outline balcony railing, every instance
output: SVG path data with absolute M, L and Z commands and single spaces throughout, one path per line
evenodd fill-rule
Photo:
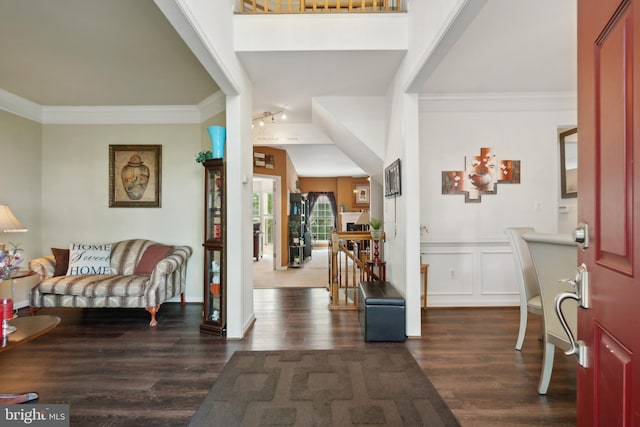
M 352 12 L 362 13 L 373 12 L 377 13 L 384 12 L 404 12 L 402 0 L 239 0 L 240 4 L 239 9 L 240 13 L 254 14 L 271 13 L 318 13 L 327 12 L 331 13 Z

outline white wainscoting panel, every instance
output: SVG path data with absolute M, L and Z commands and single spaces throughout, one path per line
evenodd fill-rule
M 519 293 L 516 281 L 514 264 L 510 246 L 506 240 L 497 239 L 491 240 L 464 242 L 460 241 L 426 241 L 421 243 L 421 262 L 429 264 L 428 293 L 428 305 L 432 307 L 506 306 L 519 306 Z
M 481 255 L 481 280 L 482 286 L 481 293 L 484 295 L 519 295 L 518 291 L 513 262 L 513 255 L 509 252 L 483 252 Z M 512 274 L 506 274 L 507 271 Z M 508 269 L 506 267 L 513 267 Z
M 442 252 L 440 253 L 430 254 L 429 258 L 422 256 L 429 265 L 428 292 L 429 297 L 437 295 L 443 296 L 456 295 L 469 296 L 473 294 L 473 253 L 469 252 Z

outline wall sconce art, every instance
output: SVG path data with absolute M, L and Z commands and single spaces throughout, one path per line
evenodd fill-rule
M 498 159 L 491 148 L 482 147 L 479 156 L 467 156 L 465 159 L 465 171 L 442 171 L 442 194 L 446 195 L 453 194 L 465 194 L 465 203 L 477 203 L 481 202 L 481 194 L 497 194 L 497 183 L 516 184 L 520 183 L 520 160 L 502 160 Z

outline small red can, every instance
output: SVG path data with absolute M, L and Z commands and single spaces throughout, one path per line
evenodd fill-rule
M 0 298 L 0 323 L 4 322 L 5 320 L 9 320 L 13 318 L 14 314 L 13 305 L 13 300 L 10 298 Z

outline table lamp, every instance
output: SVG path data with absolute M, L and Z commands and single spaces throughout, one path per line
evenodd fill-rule
M 7 205 L 0 205 L 0 231 L 7 233 L 12 232 L 24 232 L 28 231 L 26 227 L 18 220 Z M 2 243 L 0 243 L 0 250 L 5 250 L 5 245 Z
M 355 224 L 360 225 L 366 225 L 368 226 L 370 220 L 370 216 L 369 211 L 363 211 L 358 218 Z M 367 228 L 363 227 L 362 229 L 364 230 Z
M 0 231 L 7 233 L 10 232 L 25 232 L 29 230 L 18 220 L 7 205 L 0 205 Z M 2 335 L 5 336 L 15 331 L 15 327 L 8 324 L 8 320 L 14 316 L 7 316 L 3 315 L 2 328 Z M 3 301 L 3 310 L 9 310 L 13 313 L 13 287 L 10 282 L 11 295 L 11 299 Z M 6 246 L 2 243 L 0 243 L 0 250 L 4 251 Z

